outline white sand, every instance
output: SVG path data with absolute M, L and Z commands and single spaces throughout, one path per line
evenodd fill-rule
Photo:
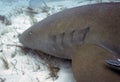
M 100 0 L 59 0 L 61 1 L 55 0 L 46 0 L 47 2 L 47 6 L 51 9 L 47 12 L 42 12 L 44 9 L 44 5 L 40 0 L 36 0 L 39 2 L 32 4 L 32 8 L 34 8 L 34 12 L 38 12 L 38 14 L 34 14 L 30 14 L 27 8 L 29 5 L 29 1 L 31 0 L 0 0 L 0 15 L 2 15 L 6 16 L 8 20 L 10 20 L 12 24 L 10 25 L 6 25 L 2 23 L 0 23 L 0 82 L 75 82 L 74 78 L 73 77 L 71 65 L 69 61 L 62 60 L 58 59 L 52 59 L 55 61 L 51 61 L 52 65 L 60 69 L 58 73 L 58 77 L 55 81 L 50 75 L 49 66 L 47 62 L 36 54 L 31 53 L 31 51 L 30 51 L 26 53 L 21 50 L 21 48 L 14 46 L 8 46 L 8 44 L 10 44 L 19 45 L 18 35 L 31 26 L 35 22 L 39 21 L 52 14 L 58 12 L 67 8 L 71 8 L 72 7 L 81 5 L 90 4 L 102 1 Z M 113 0 L 106 0 L 103 2 L 108 2 Z M 36 6 L 33 5 L 35 4 Z M 117 1 L 119 0 L 115 0 Z

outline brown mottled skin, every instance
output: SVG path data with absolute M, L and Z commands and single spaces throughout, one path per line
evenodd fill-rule
M 73 72 L 76 80 L 78 82 L 120 82 L 120 75 L 117 73 L 109 69 L 105 63 L 105 60 L 108 59 L 118 58 L 120 55 L 120 27 L 120 4 L 119 2 L 117 3 L 103 3 L 90 5 L 82 6 L 64 10 L 64 11 L 55 14 L 48 17 L 36 24 L 31 27 L 22 34 L 19 39 L 22 44 L 26 47 L 39 50 L 54 56 L 62 58 L 72 59 L 73 68 Z

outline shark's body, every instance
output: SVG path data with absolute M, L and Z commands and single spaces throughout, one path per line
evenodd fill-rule
M 98 63 L 97 62 L 97 60 L 104 61 L 102 60 L 106 59 L 106 57 L 110 58 L 119 57 L 120 55 L 120 8 L 120 3 L 103 3 L 99 4 L 89 5 L 68 9 L 50 16 L 46 18 L 40 22 L 34 25 L 23 33 L 20 38 L 20 42 L 25 46 L 30 48 L 39 50 L 54 56 L 63 58 L 72 59 L 73 61 L 77 58 L 76 57 L 79 58 L 77 62 L 79 62 L 81 54 L 83 54 L 81 48 L 82 47 L 85 45 L 87 45 L 96 46 L 98 50 L 94 51 L 97 53 L 93 56 L 91 55 L 92 53 L 88 50 L 90 55 L 92 56 L 91 59 L 90 60 L 94 59 L 96 57 L 94 56 L 98 56 L 95 63 Z M 116 82 L 120 81 L 120 78 L 118 78 L 117 74 L 114 74 L 116 78 L 115 79 L 114 77 L 112 81 L 109 75 L 108 77 L 109 73 L 112 74 L 111 72 L 106 72 L 107 73 L 106 75 L 105 73 L 106 77 L 102 77 L 102 74 L 101 77 L 101 82 L 105 82 L 108 80 L 102 80 L 105 79 L 110 79 L 107 81 L 112 82 L 113 82 L 113 80 L 116 80 Z M 97 55 L 99 52 L 102 52 L 101 49 L 104 51 L 105 49 L 108 53 L 104 54 L 109 56 L 106 56 L 103 55 L 105 58 L 99 58 L 99 56 Z M 99 79 L 95 77 L 96 78 L 90 78 L 92 79 L 91 81 L 85 80 L 87 81 L 83 80 L 80 82 L 95 82 L 95 79 Z M 81 80 L 77 76 L 81 76 L 80 72 L 76 77 L 76 71 L 74 72 L 75 76 L 78 82 Z M 76 64 L 74 63 L 73 66 L 74 66 L 73 69 L 76 68 Z M 105 71 L 104 69 L 100 69 L 101 72 L 105 72 Z M 89 63 L 84 63 L 87 64 L 93 63 L 95 62 L 87 62 Z M 88 67 L 80 63 L 82 65 L 83 65 L 83 68 Z M 108 55 L 109 52 L 110 53 L 113 55 Z M 76 70 L 82 66 L 79 66 L 75 71 Z M 89 69 L 93 69 L 92 67 Z M 96 72 L 100 70 L 96 70 Z M 89 74 L 89 71 L 85 71 L 88 72 Z M 101 64 L 100 65 L 102 68 Z

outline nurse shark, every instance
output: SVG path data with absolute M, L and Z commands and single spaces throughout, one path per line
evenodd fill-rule
M 112 61 L 116 61 L 120 56 L 120 2 L 115 2 L 117 3 L 100 3 L 81 6 L 68 9 L 62 11 L 52 15 L 39 22 L 32 26 L 24 32 L 23 32 L 19 38 L 20 42 L 26 47 L 33 49 L 39 50 L 48 54 L 54 56 L 66 59 L 71 59 L 72 61 L 73 74 L 77 82 L 120 82 L 120 74 L 117 73 L 112 70 L 106 65 L 105 61 L 108 60 L 107 64 L 112 64 L 112 65 L 116 64 Z

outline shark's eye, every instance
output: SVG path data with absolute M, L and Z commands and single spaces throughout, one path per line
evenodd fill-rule
M 32 31 L 31 32 L 30 30 L 29 35 L 32 35 Z

